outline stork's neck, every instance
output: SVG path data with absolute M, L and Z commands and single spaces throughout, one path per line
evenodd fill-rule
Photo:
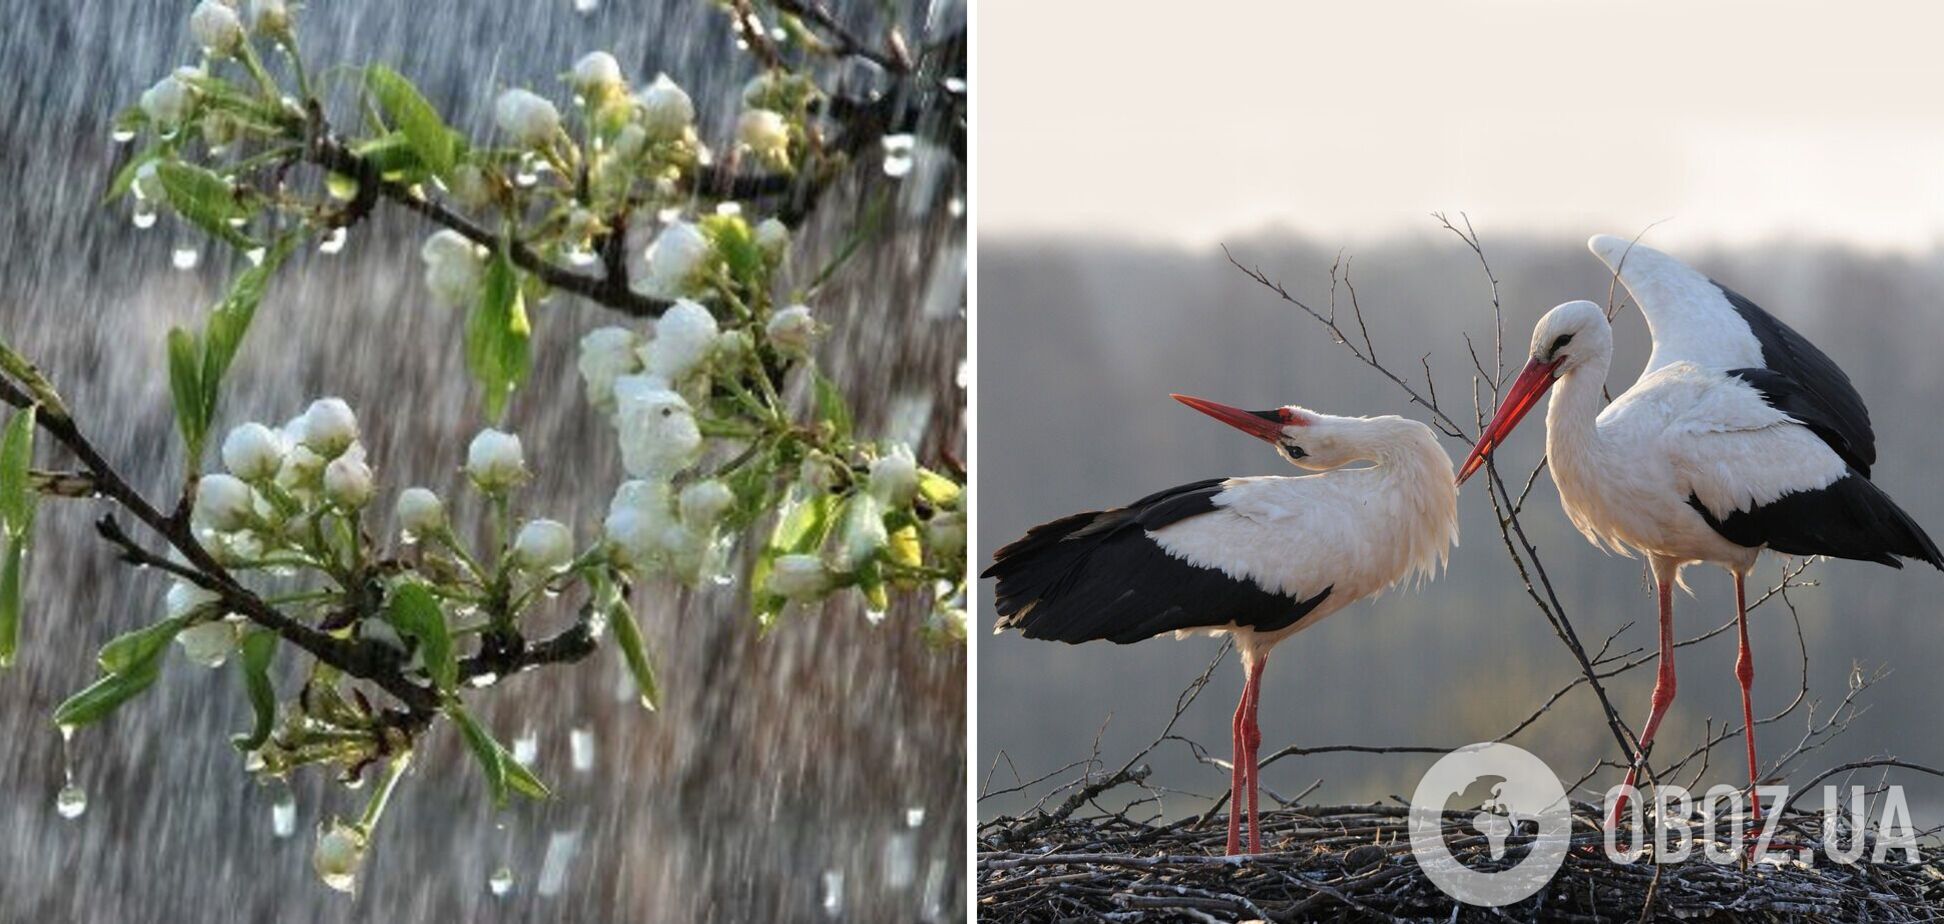
M 1599 481 L 1598 473 L 1613 462 L 1597 423 L 1603 400 L 1603 392 L 1611 362 L 1611 348 L 1590 354 L 1584 362 L 1566 374 L 1554 388 L 1547 411 L 1547 441 L 1548 463 L 1566 482 L 1575 485 Z M 1567 484 L 1561 484 L 1562 494 L 1571 491 Z

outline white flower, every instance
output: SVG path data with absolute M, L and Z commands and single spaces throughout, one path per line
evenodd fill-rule
M 958 511 L 939 511 L 925 525 L 926 541 L 936 560 L 942 563 L 957 562 L 965 549 L 967 533 L 966 521 L 963 513 Z
M 617 490 L 603 525 L 604 537 L 615 559 L 624 566 L 642 566 L 648 564 L 660 550 L 667 527 L 674 522 L 669 484 L 665 481 L 632 480 L 622 484 Z
M 217 619 L 186 627 L 177 634 L 175 640 L 181 646 L 186 657 L 192 662 L 208 668 L 219 668 L 236 649 L 239 641 L 238 625 L 227 619 Z
M 693 123 L 695 112 L 690 96 L 664 74 L 660 74 L 638 97 L 642 115 L 641 125 L 650 137 L 664 140 L 681 136 Z
M 326 397 L 312 402 L 302 416 L 300 443 L 326 459 L 333 458 L 348 450 L 358 439 L 358 427 L 355 414 L 346 402 L 337 397 Z
M 781 556 L 774 561 L 767 583 L 766 589 L 770 592 L 789 599 L 800 600 L 812 598 L 824 590 L 828 582 L 827 573 L 820 559 L 812 555 L 793 554 Z
M 515 435 L 488 428 L 481 431 L 469 444 L 466 467 L 467 473 L 480 488 L 491 494 L 519 484 L 527 478 L 520 439 Z
M 279 434 L 261 423 L 249 422 L 232 429 L 226 437 L 221 449 L 221 455 L 225 466 L 231 474 L 247 482 L 255 482 L 274 477 L 282 466 L 287 447 Z
M 765 332 L 770 342 L 778 349 L 787 354 L 806 357 L 818 332 L 818 327 L 807 306 L 799 304 L 784 309 L 775 313 L 766 325 Z
M 144 113 L 155 123 L 165 128 L 171 128 L 181 123 L 186 117 L 193 102 L 193 90 L 185 80 L 173 75 L 163 78 L 140 95 L 139 104 Z
M 211 56 L 221 58 L 234 54 L 245 38 L 244 27 L 235 9 L 217 0 L 203 0 L 191 14 L 189 22 L 191 33 L 195 39 Z
M 602 51 L 594 51 L 583 56 L 575 64 L 570 76 L 570 83 L 579 92 L 591 100 L 604 95 L 622 90 L 626 84 L 619 64 L 612 54 Z
M 789 132 L 787 123 L 781 114 L 768 109 L 748 109 L 740 116 L 737 127 L 737 136 L 739 143 L 765 162 L 774 166 L 782 166 L 788 163 Z
M 219 531 L 227 532 L 245 528 L 253 521 L 254 495 L 250 487 L 238 478 L 225 474 L 210 474 L 200 480 L 193 508 L 193 519 Z
M 295 443 L 287 453 L 275 480 L 276 486 L 287 491 L 301 492 L 315 486 L 316 480 L 321 474 L 328 461 L 300 443 Z M 287 427 L 283 432 L 287 443 L 291 443 L 293 431 Z M 301 434 L 301 427 L 294 432 Z
M 165 595 L 165 614 L 172 619 L 184 617 L 205 606 L 218 602 L 221 598 L 218 594 L 186 581 L 178 581 L 173 583 Z
M 689 403 L 655 376 L 626 376 L 616 382 L 617 426 L 624 466 L 629 473 L 638 478 L 665 479 L 689 467 L 699 458 L 702 438 Z
M 630 123 L 623 126 L 616 136 L 612 144 L 612 149 L 615 156 L 622 160 L 630 160 L 640 155 L 646 148 L 648 141 L 648 133 L 638 124 Z
M 680 524 L 664 527 L 661 539 L 661 545 L 671 569 L 681 581 L 692 585 L 698 580 L 708 557 L 709 532 L 696 530 Z
M 487 175 L 483 169 L 475 164 L 465 163 L 455 166 L 446 180 L 448 190 L 455 200 L 467 208 L 478 209 L 488 205 L 492 199 L 492 188 Z M 422 250 L 421 256 L 430 264 L 431 258 Z
M 700 228 L 692 223 L 678 221 L 671 224 L 660 233 L 648 251 L 649 273 L 645 282 L 652 294 L 671 297 L 683 294 L 693 286 L 695 276 L 711 253 L 712 244 Z
M 547 519 L 537 519 L 525 523 L 515 537 L 513 548 L 514 560 L 522 567 L 534 572 L 553 572 L 565 567 L 573 558 L 573 539 L 570 530 L 559 522 Z
M 788 251 L 791 237 L 788 227 L 777 218 L 772 217 L 764 220 L 755 227 L 754 235 L 755 243 L 773 260 L 780 260 Z
M 614 405 L 614 387 L 616 379 L 640 371 L 641 365 L 636 352 L 638 340 L 634 332 L 625 328 L 610 326 L 591 331 L 581 338 L 578 368 L 583 378 L 589 402 L 601 410 L 612 412 Z
M 683 488 L 679 496 L 679 508 L 683 523 L 692 528 L 704 531 L 715 524 L 734 502 L 734 495 L 730 488 L 719 480 L 710 479 L 692 483 Z
M 261 35 L 277 39 L 285 39 L 291 36 L 291 21 L 285 0 L 250 0 L 248 8 L 250 26 Z
M 560 114 L 551 102 L 525 89 L 514 88 L 505 91 L 499 96 L 495 108 L 497 126 L 518 144 L 537 147 L 549 143 L 560 129 Z
M 883 521 L 882 508 L 874 497 L 867 493 L 861 493 L 852 498 L 846 510 L 840 542 L 834 552 L 832 566 L 839 572 L 855 571 L 870 561 L 888 543 L 888 534 Z
M 655 336 L 644 348 L 645 365 L 648 371 L 672 381 L 680 381 L 702 364 L 712 351 L 718 332 L 716 321 L 707 308 L 691 300 L 681 299 L 669 308 L 655 325 Z
M 409 487 L 400 494 L 395 506 L 395 513 L 401 529 L 415 537 L 432 535 L 446 526 L 446 512 L 440 498 L 432 491 L 423 487 Z
M 362 828 L 334 819 L 329 826 L 320 825 L 312 861 L 314 869 L 327 886 L 337 891 L 350 892 L 354 888 L 356 875 L 361 865 L 369 838 Z
M 890 451 L 873 462 L 869 471 L 869 485 L 871 493 L 885 506 L 900 507 L 910 502 L 918 485 L 917 467 L 910 447 L 901 443 L 893 446 Z
M 429 236 L 422 246 L 420 256 L 425 265 L 424 279 L 428 289 L 447 304 L 458 305 L 470 302 L 484 280 L 486 250 L 456 231 L 446 228 Z
M 338 507 L 349 510 L 359 509 L 369 502 L 374 492 L 372 472 L 362 458 L 347 453 L 331 461 L 326 467 L 323 474 L 323 484 L 326 497 Z

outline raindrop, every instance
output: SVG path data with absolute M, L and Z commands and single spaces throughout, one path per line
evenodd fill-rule
M 933 860 L 928 867 L 922 904 L 924 920 L 940 920 L 944 913 L 944 894 L 947 883 L 947 866 L 944 860 Z
M 908 827 L 915 828 L 922 826 L 926 816 L 926 808 L 914 806 L 907 809 L 906 814 L 906 823 Z
M 884 154 L 883 170 L 886 175 L 895 178 L 902 178 L 911 172 L 913 164 L 914 137 L 910 134 L 889 135 L 882 139 Z
M 144 199 L 138 199 L 135 203 L 132 215 L 132 220 L 135 227 L 139 229 L 146 229 L 155 225 L 158 218 L 158 211 L 154 204 Z
M 888 614 L 885 610 L 873 607 L 866 610 L 865 615 L 868 622 L 874 626 L 880 625 L 885 619 Z
M 489 892 L 496 897 L 503 897 L 511 891 L 514 881 L 512 872 L 508 866 L 502 865 L 492 873 L 488 881 Z
M 550 837 L 542 862 L 535 890 L 542 896 L 550 897 L 559 893 L 564 885 L 569 866 L 578 849 L 580 835 L 577 831 L 554 832 Z
M 589 14 L 595 12 L 600 7 L 600 0 L 573 0 L 573 3 L 575 11 L 583 14 Z
M 538 741 L 536 733 L 530 729 L 526 729 L 514 740 L 512 752 L 515 760 L 523 766 L 532 766 L 537 758 Z
M 592 728 L 583 726 L 572 730 L 570 734 L 570 756 L 572 767 L 578 772 L 587 772 L 593 769 L 595 758 L 595 738 Z
M 261 266 L 266 254 L 266 249 L 262 247 L 257 247 L 246 250 L 244 255 L 252 266 Z
M 318 251 L 325 254 L 336 254 L 342 251 L 345 245 L 347 237 L 347 231 L 345 227 L 340 226 L 333 229 L 319 244 Z
M 844 877 L 843 871 L 833 869 L 823 873 L 822 879 L 823 885 L 822 907 L 828 916 L 836 917 L 842 914 Z
M 56 810 L 61 817 L 71 820 L 80 816 L 87 810 L 87 794 L 81 787 L 70 782 L 58 792 L 56 800 Z
M 118 128 L 112 132 L 111 139 L 116 143 L 126 143 L 132 140 L 136 134 L 133 130 L 124 128 Z
M 965 212 L 965 202 L 963 197 L 959 196 L 953 196 L 948 203 L 948 213 L 955 218 L 963 217 Z
M 195 247 L 178 246 L 172 252 L 172 265 L 176 268 L 182 270 L 192 270 L 198 265 L 200 258 L 200 252 Z
M 887 838 L 883 847 L 882 856 L 883 880 L 891 889 L 908 889 L 916 880 L 917 867 L 912 834 L 907 831 L 898 831 Z
M 497 673 L 487 672 L 475 677 L 470 681 L 471 685 L 477 688 L 482 688 L 490 686 L 497 681 L 498 677 Z
M 716 208 L 716 214 L 723 216 L 738 216 L 742 214 L 742 207 L 740 203 L 730 201 L 726 201 L 718 204 Z
M 278 838 L 288 838 L 295 834 L 297 807 L 293 792 L 285 788 L 277 795 L 272 805 L 272 833 Z
M 670 224 L 678 220 L 681 215 L 681 210 L 677 207 L 667 207 L 658 211 L 657 216 L 658 223 L 666 224 Z

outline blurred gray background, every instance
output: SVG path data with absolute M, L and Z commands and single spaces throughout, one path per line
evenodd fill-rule
M 435 731 L 378 833 L 356 898 L 327 891 L 310 871 L 311 829 L 324 816 L 356 813 L 364 801 L 307 773 L 296 778 L 297 836 L 273 837 L 270 808 L 280 791 L 245 776 L 226 737 L 249 720 L 234 670 L 198 671 L 174 656 L 151 694 L 74 739 L 73 768 L 90 806 L 71 822 L 54 812 L 64 766 L 51 708 L 94 677 L 93 652 L 105 639 L 158 618 L 165 582 L 115 564 L 90 531 L 94 505 L 48 504 L 41 517 L 20 660 L 0 681 L 0 920 L 182 921 L 950 919 L 963 914 L 964 654 L 930 650 L 913 631 L 923 611 L 903 606 L 875 628 L 850 604 L 803 616 L 760 640 L 738 590 L 638 592 L 638 612 L 660 667 L 667 702 L 658 715 L 634 708 L 618 656 L 605 649 L 578 667 L 527 674 L 470 700 L 505 742 L 532 735 L 555 800 L 494 813 L 455 734 Z M 182 466 L 162 365 L 165 330 L 198 320 L 220 293 L 234 258 L 168 218 L 147 232 L 131 228 L 127 204 L 98 206 L 123 147 L 111 144 L 108 118 L 175 65 L 194 60 L 184 26 L 193 2 L 14 4 L 0 47 L 0 187 L 8 191 L 0 259 L 0 333 L 47 368 L 105 452 L 156 497 L 177 483 Z M 485 420 L 462 366 L 461 317 L 432 301 L 419 282 L 423 223 L 383 206 L 337 256 L 303 252 L 276 279 L 230 380 L 217 432 L 245 419 L 282 422 L 320 394 L 342 395 L 358 410 L 386 500 L 409 483 L 457 493 L 465 444 Z M 523 84 L 564 100 L 557 77 L 587 50 L 610 49 L 638 84 L 666 70 L 696 96 L 704 139 L 720 148 L 733 132 L 736 90 L 754 72 L 717 7 L 701 0 L 310 3 L 298 23 L 313 75 L 336 63 L 386 62 L 417 81 L 454 123 L 480 129 L 500 88 Z M 822 359 L 859 403 L 863 432 L 881 432 L 892 404 L 931 400 L 930 439 L 961 446 L 963 223 L 945 206 L 963 182 L 945 157 L 907 177 L 882 236 L 840 275 L 816 310 L 834 326 Z M 584 331 L 620 318 L 558 296 L 535 309 L 536 369 L 510 412 L 537 476 L 521 505 L 593 532 L 621 475 L 611 429 L 585 406 L 572 361 Z M 821 267 L 863 212 L 852 177 L 799 238 L 798 273 Z M 963 6 L 944 2 L 893 6 L 915 42 L 961 27 Z M 505 863 L 517 879 L 508 898 L 489 896 L 487 877 Z M 577 731 L 593 744 L 591 769 L 574 770 L 569 742 Z M 866 32 L 886 7 L 839 5 Z M 198 268 L 172 268 L 178 246 L 201 250 Z M 556 895 L 539 895 L 551 846 Z
M 1355 361 L 1323 328 L 1231 267 L 1217 248 L 1050 239 L 984 239 L 980 256 L 980 561 L 1030 526 L 1068 512 L 1120 505 L 1161 487 L 1218 475 L 1299 474 L 1265 447 L 1168 400 L 1177 391 L 1255 409 L 1294 403 L 1331 413 L 1427 418 L 1388 381 Z M 1263 754 L 1286 745 L 1436 745 L 1452 747 L 1501 735 L 1578 671 L 1520 585 L 1495 528 L 1481 481 L 1460 494 L 1462 538 L 1442 579 L 1347 609 L 1280 646 L 1263 684 Z M 1872 410 L 1883 458 L 1875 480 L 1935 535 L 1944 536 L 1944 497 L 1934 477 L 1944 446 L 1932 409 L 1944 394 L 1944 370 L 1933 359 L 1944 332 L 1936 297 L 1944 280 L 1944 252 L 1874 256 L 1836 245 L 1776 244 L 1682 249 L 1676 252 L 1795 326 L 1847 369 Z M 1207 664 L 1220 642 L 1209 638 L 1072 646 L 981 634 L 979 750 L 973 773 L 996 789 L 1087 757 L 1103 724 L 1100 751 L 1110 770 L 1161 733 L 1179 693 Z M 1861 696 L 1868 709 L 1847 732 L 1792 772 L 1797 780 L 1840 762 L 1886 752 L 1935 767 L 1944 762 L 1944 734 L 1934 709 L 1944 691 L 1936 666 L 1944 655 L 1943 573 L 1831 560 L 1808 571 L 1822 586 L 1796 590 L 1819 723 L 1843 695 L 1852 666 L 1893 672 Z M 1381 360 L 1420 383 L 1419 357 L 1427 354 L 1446 408 L 1469 426 L 1471 366 L 1461 336 L 1491 348 L 1490 292 L 1471 251 L 1427 221 L 1430 231 L 1350 249 L 1358 292 Z M 1632 621 L 1616 648 L 1655 645 L 1653 588 L 1640 561 L 1600 554 L 1571 527 L 1543 475 L 1522 517 L 1582 638 L 1591 646 Z M 1610 275 L 1579 243 L 1598 226 L 1564 239 L 1499 234 L 1481 224 L 1486 251 L 1502 283 L 1509 368 L 1523 364 L 1530 327 L 1551 305 L 1577 297 L 1605 301 Z M 1409 795 L 1432 756 L 1339 756 L 1286 759 L 1263 770 L 1263 785 L 1289 796 L 1322 779 L 1311 801 L 1348 802 Z M 1733 632 L 1679 651 L 1680 695 L 1658 738 L 1664 756 L 1700 743 L 1708 721 L 1740 723 Z M 1615 747 L 1593 700 L 1583 688 L 1517 739 L 1571 781 Z M 1316 307 L 1325 307 L 1336 245 L 1286 234 L 1234 237 L 1229 248 Z M 1775 600 L 1752 616 L 1757 717 L 1781 710 L 1799 690 L 1802 660 L 1788 610 Z M 1232 657 L 1176 729 L 1224 758 L 1241 675 Z M 1695 567 L 1686 574 L 1697 595 L 1677 597 L 1677 626 L 1683 639 L 1733 618 L 1732 584 L 1720 569 Z M 1170 743 L 1154 754 L 1155 783 L 1211 796 L 1225 792 L 1229 776 Z M 1618 318 L 1614 392 L 1632 383 L 1649 349 L 1644 321 L 1630 308 Z M 1938 780 L 1892 770 L 1891 781 L 1906 783 L 1919 826 L 1944 822 Z M 1528 422 L 1498 456 L 1503 469 L 1524 476 L 1543 451 L 1543 422 Z M 1627 721 L 1639 723 L 1653 682 L 1651 665 L 1608 684 Z M 1803 708 L 1758 736 L 1766 760 L 1798 744 L 1809 715 Z M 1718 748 L 1706 783 L 1745 781 L 1738 740 Z M 1029 806 L 1043 788 L 981 804 L 981 818 Z M 983 581 L 975 630 L 991 631 L 991 582 Z M 1170 820 L 1206 804 L 1179 794 L 1163 803 Z M 1767 555 L 1751 585 L 1775 583 L 1782 560 Z M 1445 440 L 1455 460 L 1467 447 Z

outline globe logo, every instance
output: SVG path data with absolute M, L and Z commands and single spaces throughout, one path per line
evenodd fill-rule
M 1571 813 L 1561 781 L 1542 760 L 1524 749 L 1504 743 L 1489 742 L 1469 745 L 1445 755 L 1426 772 L 1413 794 L 1408 818 L 1412 852 L 1429 879 L 1447 894 L 1465 904 L 1498 908 L 1521 901 L 1539 892 L 1561 868 L 1570 843 Z M 1452 812 L 1472 811 L 1468 824 L 1487 839 L 1490 869 L 1473 869 L 1453 855 L 1445 839 L 1445 818 Z M 1508 867 L 1502 862 L 1523 848 L 1524 856 Z M 1484 793 L 1483 801 L 1466 795 Z

